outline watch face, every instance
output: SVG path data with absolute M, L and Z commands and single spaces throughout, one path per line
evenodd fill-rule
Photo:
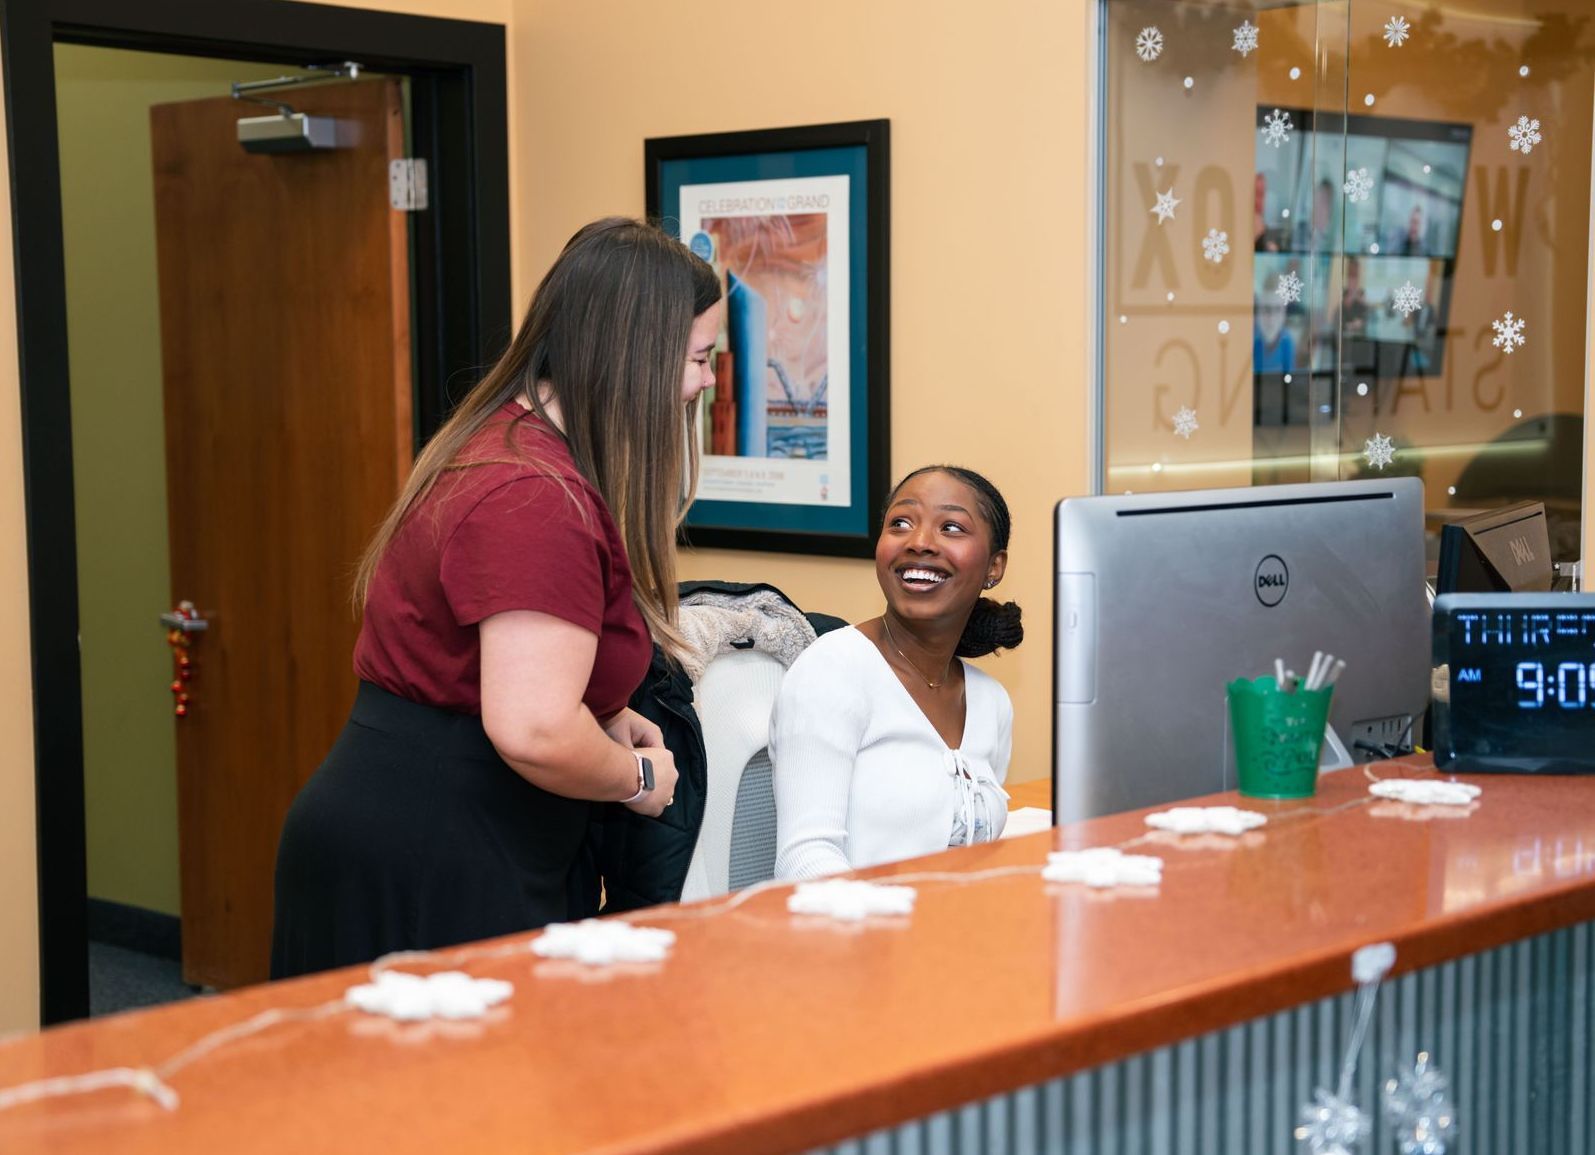
M 641 788 L 644 792 L 653 790 L 655 785 L 654 770 L 650 759 L 645 756 L 638 755 Z
M 1446 595 L 1436 599 L 1433 632 L 1435 664 L 1446 672 L 1446 690 L 1437 689 L 1434 707 L 1436 766 L 1457 771 L 1502 771 L 1528 773 L 1595 773 L 1595 594 L 1532 594 Z

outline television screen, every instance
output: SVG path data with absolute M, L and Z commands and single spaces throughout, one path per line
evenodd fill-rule
M 1472 129 L 1470 125 L 1359 116 L 1321 115 L 1308 110 L 1258 107 L 1254 220 L 1255 373 L 1333 369 L 1338 331 L 1342 368 L 1350 374 L 1390 377 L 1439 374 L 1457 250 Z M 1272 145 L 1265 127 L 1280 114 L 1290 117 L 1289 140 Z M 1300 298 L 1288 301 L 1279 291 L 1282 277 L 1300 281 Z M 1340 292 L 1331 300 L 1331 266 L 1343 260 Z M 1345 191 L 1353 173 L 1363 189 Z

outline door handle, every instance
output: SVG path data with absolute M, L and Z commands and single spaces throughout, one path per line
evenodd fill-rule
M 174 677 L 170 689 L 174 697 L 174 713 L 179 719 L 188 716 L 191 696 L 188 685 L 194 674 L 192 658 L 189 652 L 192 645 L 191 634 L 208 630 L 209 621 L 200 616 L 193 602 L 184 600 L 172 611 L 160 614 L 160 621 L 167 629 L 167 640 L 173 651 L 174 665 Z
M 191 601 L 184 600 L 180 602 L 175 610 L 160 614 L 161 623 L 171 629 L 185 633 L 202 632 L 208 629 L 209 621 L 198 614 L 196 607 Z

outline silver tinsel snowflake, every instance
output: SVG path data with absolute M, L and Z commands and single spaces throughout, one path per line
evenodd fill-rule
M 1395 452 L 1391 438 L 1376 432 L 1373 437 L 1366 440 L 1365 445 L 1364 456 L 1369 466 L 1382 470 L 1393 463 Z
M 1514 318 L 1514 314 L 1509 309 L 1502 320 L 1492 321 L 1492 327 L 1496 334 L 1492 342 L 1495 347 L 1503 349 L 1505 353 L 1511 354 L 1515 348 L 1526 344 L 1523 334 L 1526 322 L 1521 318 Z
M 1541 122 L 1536 118 L 1532 119 L 1525 115 L 1519 117 L 1517 123 L 1507 128 L 1510 141 L 1509 148 L 1527 155 L 1532 151 L 1533 147 L 1541 143 L 1543 138 L 1540 132 Z
M 1260 130 L 1263 134 L 1264 143 L 1279 149 L 1283 143 L 1289 142 L 1293 127 L 1289 114 L 1275 108 L 1270 116 L 1265 118 L 1264 127 Z
M 1360 203 L 1369 199 L 1374 182 L 1365 167 L 1347 171 L 1346 179 L 1343 185 L 1343 191 L 1351 202 Z
M 1136 39 L 1135 46 L 1137 56 L 1144 62 L 1150 62 L 1156 60 L 1161 54 L 1164 42 L 1162 34 L 1156 26 L 1149 26 L 1141 30 Z
M 1175 434 L 1188 440 L 1193 433 L 1199 429 L 1195 411 L 1187 406 L 1182 406 L 1175 414 L 1173 420 Z
M 1302 296 L 1303 282 L 1293 269 L 1280 276 L 1275 289 L 1276 294 L 1286 304 L 1299 301 Z
M 1392 309 L 1406 317 L 1423 307 L 1422 291 L 1409 280 L 1393 291 L 1391 298 Z
M 1456 1112 L 1450 1101 L 1448 1079 L 1437 1069 L 1431 1066 L 1428 1052 L 1420 1052 L 1413 1067 L 1387 1080 L 1383 1088 L 1383 1106 L 1385 1118 L 1394 1130 L 1400 1155 L 1447 1155 L 1447 1141 L 1455 1135 L 1457 1128 Z
M 1301 1121 L 1293 1133 L 1297 1141 L 1305 1143 L 1312 1155 L 1349 1155 L 1371 1134 L 1372 1128 L 1368 1115 L 1352 1104 L 1319 1087 L 1315 1092 L 1315 1102 L 1302 1106 Z
M 1223 259 L 1230 251 L 1226 232 L 1215 228 L 1210 229 L 1202 241 L 1204 259 L 1216 263 L 1221 263 Z
M 1173 196 L 1173 186 L 1166 192 L 1160 192 L 1156 194 L 1157 198 L 1156 203 L 1149 211 L 1157 215 L 1159 225 L 1175 216 L 1175 208 L 1181 201 Z
M 1233 39 L 1232 50 L 1241 53 L 1243 57 L 1258 49 L 1259 29 L 1247 20 L 1243 20 L 1243 24 L 1233 29 Z
M 1390 18 L 1384 26 L 1383 35 L 1388 47 L 1394 48 L 1400 46 L 1408 39 L 1410 31 L 1410 23 L 1403 17 L 1398 15 Z

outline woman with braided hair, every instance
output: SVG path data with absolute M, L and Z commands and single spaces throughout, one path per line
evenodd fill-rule
M 778 822 L 776 876 L 803 879 L 997 839 L 1006 820 L 1005 778 L 1011 751 L 1012 706 L 997 680 L 962 660 L 1017 646 L 1023 637 L 1020 608 L 982 595 L 1003 580 L 1011 518 L 1004 498 L 984 476 L 961 467 L 934 464 L 909 473 L 891 492 L 876 547 L 876 574 L 887 601 L 882 616 L 820 637 L 795 661 L 783 681 L 773 716 L 770 744 Z

